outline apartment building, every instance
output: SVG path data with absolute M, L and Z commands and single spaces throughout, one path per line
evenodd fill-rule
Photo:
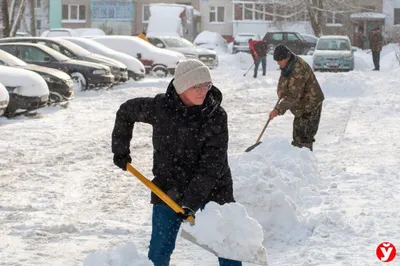
M 82 28 L 91 27 L 90 10 L 90 0 L 62 0 L 62 13 L 61 24 L 63 28 Z

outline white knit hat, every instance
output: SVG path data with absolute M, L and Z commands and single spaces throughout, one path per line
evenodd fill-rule
M 188 89 L 196 85 L 207 82 L 212 82 L 211 75 L 209 68 L 205 64 L 200 61 L 196 59 L 188 59 L 180 62 L 176 68 L 175 73 L 175 78 L 173 84 L 177 93 L 181 94 Z

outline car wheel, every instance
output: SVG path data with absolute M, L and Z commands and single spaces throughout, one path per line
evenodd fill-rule
M 154 67 L 153 65 L 152 72 L 153 76 L 160 77 L 166 77 L 168 75 L 168 71 L 165 66 L 159 65 L 155 65 Z
M 88 87 L 86 79 L 83 74 L 78 72 L 75 72 L 71 74 L 71 77 L 74 82 L 75 87 L 76 91 L 83 91 L 87 89 Z

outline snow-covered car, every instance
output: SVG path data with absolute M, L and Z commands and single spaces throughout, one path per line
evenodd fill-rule
M 348 36 L 330 35 L 320 37 L 320 38 L 314 51 L 313 58 L 313 69 L 316 71 L 330 70 L 339 71 L 350 71 L 354 69 L 354 52 L 357 50 L 351 46 L 351 42 Z
M 239 33 L 234 37 L 233 44 L 232 53 L 234 54 L 238 52 L 250 52 L 248 40 L 250 39 L 255 40 L 261 40 L 261 38 L 259 34 L 253 33 Z
M 114 83 L 125 82 L 128 78 L 128 74 L 127 67 L 122 63 L 114 59 L 100 55 L 94 54 L 78 45 L 66 40 L 59 38 L 28 37 L 22 38 L 6 38 L 0 39 L 0 43 L 9 43 L 16 42 L 33 43 L 42 44 L 72 59 L 85 61 L 99 64 L 107 66 L 110 68 L 111 72 L 114 76 Z
M 1 117 L 4 113 L 8 105 L 9 101 L 9 95 L 7 90 L 4 85 L 0 83 L 0 115 Z
M 145 74 L 145 68 L 143 64 L 138 59 L 134 57 L 117 51 L 109 48 L 108 47 L 88 38 L 74 37 L 61 37 L 67 40 L 78 45 L 87 50 L 93 53 L 104 56 L 116 59 L 128 67 L 128 77 L 137 80 L 144 78 Z
M 6 66 L 0 66 L 0 81 L 7 89 L 10 98 L 8 106 L 4 114 L 7 117 L 11 117 L 20 112 L 31 111 L 46 106 L 49 98 L 49 90 L 47 84 L 43 78 L 38 74 L 28 70 L 15 68 Z
M 210 50 L 197 47 L 186 39 L 180 37 L 168 36 L 159 36 L 155 37 L 148 37 L 149 41 L 156 47 L 170 50 L 182 53 L 187 59 L 193 58 L 197 59 L 201 61 L 210 68 L 216 68 L 218 65 L 218 57 L 215 51 Z
M 314 52 L 317 43 L 319 39 L 319 38 L 314 35 L 310 34 L 305 34 L 301 33 L 300 35 L 303 37 L 304 41 L 308 43 L 310 48 L 310 51 L 306 54 L 311 55 L 313 55 L 313 50 Z
M 36 65 L 32 64 L 27 64 L 18 58 L 0 49 L 0 65 L 12 67 L 20 68 L 32 71 L 42 76 L 46 82 L 49 88 L 50 92 L 50 96 L 49 98 L 50 102 L 60 102 L 69 100 L 73 98 L 74 90 L 74 85 L 73 81 L 69 75 L 62 71 L 55 69 Z
M 200 33 L 199 33 L 193 42 L 196 46 L 207 49 L 212 50 L 219 52 L 227 53 L 228 51 L 228 45 L 226 40 L 218 33 L 216 32 L 204 31 Z
M 161 77 L 165 77 L 169 74 L 174 75 L 176 67 L 180 61 L 185 59 L 184 55 L 178 52 L 163 49 L 156 47 L 149 43 L 135 36 L 104 36 L 100 37 L 93 37 L 92 39 L 110 48 L 127 54 L 135 57 L 140 56 L 144 59 L 148 59 L 154 61 L 152 68 L 152 72 L 157 76 Z
M 98 28 L 78 28 L 74 29 L 68 28 L 55 28 L 48 30 L 44 31 L 41 35 L 41 37 L 53 37 L 72 36 L 79 37 L 98 36 L 102 36 L 106 35 L 104 31 Z

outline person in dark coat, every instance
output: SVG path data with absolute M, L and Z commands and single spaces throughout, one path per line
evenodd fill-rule
M 324 95 L 311 67 L 304 60 L 293 53 L 289 48 L 284 45 L 278 45 L 274 51 L 274 59 L 280 67 L 281 73 L 279 80 L 277 93 L 280 100 L 276 108 L 271 111 L 269 115 L 270 119 L 274 119 L 277 115 L 284 115 L 287 110 L 290 110 L 295 117 L 293 123 L 293 138 L 292 145 L 300 148 L 305 147 L 313 151 L 313 146 L 314 138 L 318 130 L 322 107 L 322 103 L 324 99 Z
M 114 164 L 126 171 L 126 165 L 131 162 L 130 149 L 130 142 L 135 123 L 140 122 L 151 124 L 153 128 L 153 134 L 152 139 L 154 151 L 153 160 L 153 183 L 184 208 L 185 214 L 177 214 L 152 192 L 151 199 L 153 205 L 152 224 L 152 231 L 148 256 L 155 266 L 164 266 L 169 265 L 170 257 L 175 247 L 175 243 L 182 220 L 194 215 L 197 211 L 210 201 L 214 201 L 221 205 L 227 203 L 234 202 L 231 171 L 228 162 L 228 133 L 227 114 L 221 105 L 222 94 L 212 83 L 211 74 L 208 67 L 198 60 L 190 59 L 179 63 L 175 72 L 175 77 L 170 83 L 165 93 L 146 98 L 136 98 L 129 100 L 121 105 L 116 115 L 115 125 L 112 134 L 112 151 L 114 155 Z M 241 262 L 219 258 L 220 265 L 229 266 L 242 266 Z
M 380 32 L 380 30 L 379 28 L 375 28 L 372 33 L 370 40 L 371 45 L 372 57 L 373 57 L 374 69 L 372 70 L 379 71 L 380 69 L 380 53 L 382 49 L 383 43 L 383 38 Z
M 266 74 L 266 64 L 267 50 L 267 46 L 265 41 L 259 41 L 250 39 L 248 40 L 250 52 L 253 58 L 254 62 L 254 73 L 253 77 L 257 79 L 258 70 L 260 63 L 262 64 L 263 74 L 261 75 L 265 76 Z

